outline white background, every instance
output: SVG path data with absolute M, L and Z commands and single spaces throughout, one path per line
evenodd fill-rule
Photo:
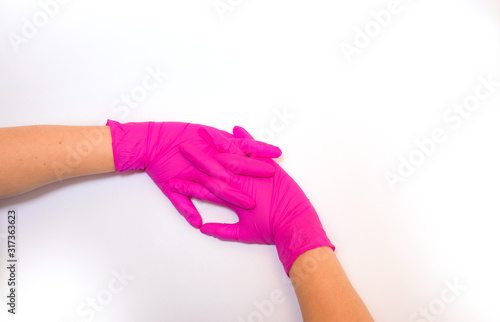
M 495 0 L 400 1 L 398 13 L 378 31 L 370 12 L 386 9 L 390 1 L 230 1 L 233 10 L 220 15 L 210 1 L 69 1 L 45 22 L 39 2 L 0 1 L 0 127 L 36 124 L 101 125 L 106 118 L 122 121 L 185 121 L 205 124 L 229 131 L 238 123 L 256 136 L 281 147 L 285 155 L 278 161 L 293 176 L 313 202 L 345 270 L 376 321 L 499 321 L 500 285 L 498 251 L 500 156 L 498 152 L 500 86 L 455 128 L 442 118 L 450 108 L 473 95 L 481 77 L 500 81 L 500 7 Z M 273 247 L 222 242 L 203 235 L 186 223 L 145 173 L 100 175 L 56 183 L 17 197 L 0 201 L 1 273 L 1 321 L 92 321 L 77 311 L 91 298 L 104 297 L 115 274 L 123 270 L 133 278 L 95 316 L 94 321 L 301 321 L 299 306 Z M 9 209 L 18 210 L 18 315 L 6 316 L 6 216 Z M 397 176 L 401 158 L 422 155 L 414 141 L 429 139 L 436 128 L 441 128 L 447 137 L 392 192 L 385 176 L 389 171 Z M 148 73 L 148 65 L 169 74 L 136 108 L 120 109 L 115 105 L 122 95 L 129 95 Z M 352 44 L 367 24 L 372 27 L 372 37 L 348 60 L 341 50 L 341 43 Z M 199 204 L 205 220 L 236 221 L 235 215 L 225 209 Z M 272 290 L 282 290 L 285 300 L 270 312 L 260 312 L 255 303 L 268 303 Z M 12 37 L 23 37 L 26 22 L 38 17 L 40 28 L 23 43 L 13 46 Z M 460 284 L 456 295 L 449 291 L 449 283 Z M 286 112 L 293 115 L 282 121 L 275 115 Z M 428 309 L 427 318 L 417 312 Z

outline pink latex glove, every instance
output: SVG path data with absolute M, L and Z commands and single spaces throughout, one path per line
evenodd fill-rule
M 234 177 L 230 184 L 248 193 L 256 202 L 256 207 L 252 209 L 244 209 L 230 205 L 209 193 L 207 189 L 198 183 L 182 179 L 176 178 L 169 181 L 169 185 L 172 190 L 193 197 L 225 205 L 234 210 L 238 216 L 239 222 L 233 224 L 207 223 L 200 228 L 202 233 L 224 240 L 263 244 L 275 244 L 281 261 L 287 274 L 296 258 L 305 251 L 322 246 L 330 246 L 334 251 L 335 248 L 327 237 L 316 212 L 309 200 L 294 180 L 276 163 L 269 159 L 252 156 L 257 159 L 267 163 L 275 168 L 275 174 L 272 178 Z M 206 157 L 204 152 L 191 144 L 181 144 L 181 151 L 199 170 L 211 173 L 204 161 Z M 228 161 L 237 164 L 241 156 L 220 154 L 213 157 L 221 163 L 227 165 Z M 233 133 L 237 137 L 249 140 L 253 138 L 242 127 L 235 127 Z M 207 141 L 213 143 L 206 134 Z
M 240 174 L 261 177 L 269 177 L 274 175 L 274 168 L 268 164 L 248 158 L 246 154 L 257 155 L 264 157 L 277 157 L 282 153 L 277 147 L 260 142 L 237 138 L 226 132 L 217 129 L 196 124 L 175 122 L 156 122 L 128 123 L 122 124 L 108 119 L 107 124 L 111 130 L 113 152 L 116 171 L 121 172 L 144 169 L 177 209 L 193 227 L 200 228 L 202 224 L 201 216 L 189 198 L 181 194 L 171 191 L 166 184 L 169 179 L 176 177 L 203 183 L 211 195 L 238 207 L 249 209 L 256 207 L 252 198 L 229 184 L 233 180 Z M 180 152 L 179 147 L 180 143 L 188 143 L 207 153 L 204 162 L 210 166 L 211 174 L 209 175 L 196 169 Z M 211 157 L 218 156 L 221 161 L 228 165 L 232 172 L 229 171 Z M 231 160 L 233 155 L 243 156 L 236 163 Z M 205 141 L 201 135 L 209 136 L 210 144 Z

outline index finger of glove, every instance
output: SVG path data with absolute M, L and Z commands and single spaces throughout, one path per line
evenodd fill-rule
M 282 152 L 279 147 L 265 143 L 265 142 L 258 141 L 251 139 L 234 139 L 234 143 L 244 152 L 248 155 L 255 157 L 272 158 L 277 158 L 281 156 Z
M 164 187 L 162 190 L 177 210 L 186 220 L 189 224 L 195 228 L 200 228 L 202 225 L 202 220 L 201 216 L 196 208 L 190 199 L 186 196 L 179 193 L 174 192 L 167 187 Z
M 168 181 L 167 183 L 170 189 L 175 192 L 181 194 L 185 196 L 192 197 L 197 199 L 211 202 L 219 204 L 227 207 L 231 207 L 232 205 L 223 200 L 216 196 L 212 193 L 205 187 L 198 183 L 183 179 L 173 178 Z
M 239 232 L 240 228 L 239 223 L 230 224 L 216 223 L 207 223 L 202 226 L 200 230 L 202 233 L 225 241 L 239 241 Z
M 247 154 L 256 157 L 277 158 L 281 156 L 282 152 L 279 147 L 255 140 L 250 133 L 243 128 L 244 127 L 236 126 L 233 129 L 233 134 L 235 138 L 235 144 L 242 150 Z
M 230 170 L 232 173 L 240 175 L 256 177 L 264 178 L 268 178 L 273 176 L 275 172 L 275 168 L 270 164 L 259 160 L 227 153 L 221 153 L 213 155 L 213 158 L 216 160 L 226 168 Z
M 205 127 L 201 127 L 198 131 L 200 136 L 210 145 L 215 148 L 219 152 L 228 153 L 237 154 L 235 155 L 245 156 L 245 154 L 231 139 L 224 136 L 215 129 Z
M 188 143 L 180 143 L 179 149 L 183 155 L 187 159 L 199 170 L 215 178 L 220 179 L 224 181 L 230 181 L 231 175 L 229 171 L 225 168 L 222 165 L 200 149 L 195 146 Z
M 251 134 L 242 127 L 238 126 L 235 126 L 233 129 L 233 134 L 235 138 L 240 138 L 254 140 L 254 139 Z

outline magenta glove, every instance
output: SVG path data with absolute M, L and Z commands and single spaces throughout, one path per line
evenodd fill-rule
M 197 228 L 202 226 L 202 218 L 189 198 L 185 196 L 170 190 L 167 185 L 168 180 L 175 177 L 198 182 L 204 184 L 210 195 L 235 206 L 250 209 L 256 207 L 253 199 L 230 184 L 239 174 L 261 177 L 271 177 L 274 173 L 274 168 L 268 164 L 247 157 L 247 155 L 258 155 L 262 157 L 278 157 L 281 153 L 279 148 L 260 142 L 239 138 L 235 138 L 229 133 L 212 128 L 190 123 L 168 122 L 120 123 L 108 119 L 107 124 L 111 130 L 114 161 L 117 172 L 142 169 L 147 173 L 191 225 Z M 206 165 L 210 165 L 210 175 L 196 169 L 180 152 L 179 143 L 187 143 L 204 152 Z M 221 160 L 234 172 L 229 171 L 211 157 L 219 156 Z M 235 163 L 232 158 L 233 154 L 241 156 Z M 210 144 L 205 141 L 201 135 L 209 136 Z M 198 130 L 203 127 L 203 131 Z
M 252 157 L 275 167 L 275 175 L 270 178 L 260 178 L 239 176 L 232 178 L 231 184 L 239 189 L 248 193 L 256 202 L 256 207 L 252 209 L 244 209 L 231 205 L 210 193 L 204 186 L 198 183 L 177 178 L 169 180 L 169 187 L 174 191 L 193 197 L 210 201 L 228 206 L 237 213 L 240 222 L 233 224 L 207 223 L 200 228 L 202 233 L 224 240 L 263 244 L 275 244 L 281 261 L 287 274 L 296 258 L 305 251 L 322 246 L 330 246 L 334 251 L 335 248 L 327 237 L 316 212 L 309 200 L 297 184 L 280 166 L 270 159 L 253 156 Z M 205 162 L 206 154 L 194 145 L 188 144 L 181 144 L 181 152 L 200 170 L 209 173 Z M 234 155 L 217 154 L 212 157 L 216 160 L 230 168 L 229 163 L 238 164 L 238 160 L 245 157 Z M 235 137 L 243 138 L 248 140 L 253 139 L 242 127 L 235 127 L 233 131 Z M 204 135 L 208 142 L 213 143 L 209 135 Z

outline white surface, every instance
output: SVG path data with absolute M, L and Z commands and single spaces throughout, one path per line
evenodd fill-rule
M 101 124 L 106 117 L 120 121 L 191 121 L 230 130 L 235 123 L 281 147 L 285 154 L 280 163 L 296 179 L 315 205 L 345 269 L 376 321 L 498 321 L 500 312 L 498 244 L 499 184 L 499 88 L 456 130 L 441 119 L 446 110 L 473 94 L 481 76 L 500 80 L 499 4 L 492 0 L 401 1 L 401 12 L 348 64 L 339 46 L 343 42 L 352 43 L 358 28 L 375 19 L 369 13 L 386 8 L 390 1 L 231 1 L 236 7 L 220 19 L 210 0 L 200 1 L 70 1 L 16 53 L 8 40 L 10 32 L 20 35 L 24 17 L 30 19 L 41 10 L 37 2 L 0 1 L 0 126 L 39 124 Z M 223 242 L 205 236 L 189 226 L 144 173 L 125 175 L 106 175 L 59 182 L 18 197 L 0 201 L 0 237 L 5 237 L 7 209 L 18 210 L 19 268 L 18 315 L 6 315 L 5 239 L 2 244 L 0 320 L 5 321 L 46 321 L 63 322 L 88 320 L 76 310 L 90 298 L 104 295 L 117 270 L 135 277 L 96 314 L 94 321 L 260 321 L 301 321 L 299 307 L 272 246 L 245 245 Z M 435 128 L 443 128 L 448 139 L 392 193 L 383 175 L 389 170 L 396 173 L 400 155 L 406 158 L 417 148 L 413 140 L 429 138 Z M 127 111 L 113 109 L 113 102 L 142 82 L 150 65 L 170 74 L 138 107 Z M 267 301 L 275 288 L 282 291 L 286 300 L 267 316 L 259 312 L 254 303 Z M 201 204 L 205 220 L 236 220 L 229 211 Z M 439 299 L 453 280 L 468 287 L 446 304 Z M 295 115 L 285 127 L 273 127 L 276 112 L 287 106 Z M 411 316 L 431 304 L 438 317 Z

